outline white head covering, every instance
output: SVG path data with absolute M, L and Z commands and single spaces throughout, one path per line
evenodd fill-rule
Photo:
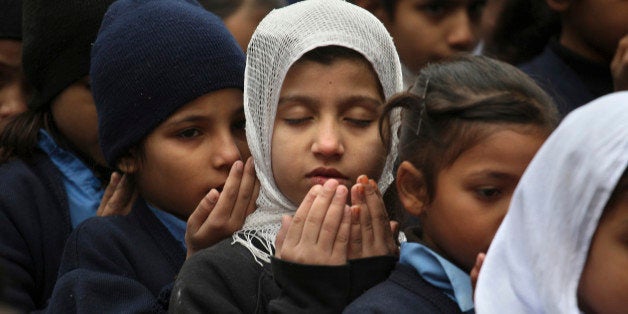
M 577 303 L 577 290 L 581 273 L 585 264 L 592 237 L 597 227 L 599 219 L 618 181 L 628 164 L 628 91 L 602 97 L 576 110 L 566 117 L 537 153 L 522 177 L 511 201 L 510 208 L 489 249 L 480 273 L 476 293 L 476 313 L 580 313 Z
M 280 192 L 275 183 L 271 165 L 271 145 L 272 133 L 279 96 L 284 77 L 294 62 L 307 52 L 319 47 L 334 45 L 352 49 L 362 54 L 372 65 L 379 78 L 386 98 L 400 91 L 402 87 L 402 79 L 400 62 L 391 37 L 381 22 L 369 12 L 355 5 L 338 0 L 307 0 L 279 9 L 274 10 L 265 17 L 258 26 L 248 46 L 245 76 L 244 106 L 247 123 L 246 134 L 249 146 L 254 159 L 256 172 L 261 184 L 260 194 L 257 203 L 257 210 L 248 217 L 242 230 L 236 233 L 233 238 L 247 247 L 257 259 L 269 262 L 269 254 L 273 252 L 275 238 L 280 226 L 281 215 L 295 212 L 297 204 L 293 204 Z M 378 183 L 382 194 L 393 180 L 392 167 L 397 154 L 395 149 L 388 155 L 384 170 Z M 397 130 L 399 123 L 398 115 L 391 120 L 391 130 Z M 251 244 L 254 237 L 266 248 L 262 251 Z M 392 147 L 396 147 L 397 133 L 393 132 Z

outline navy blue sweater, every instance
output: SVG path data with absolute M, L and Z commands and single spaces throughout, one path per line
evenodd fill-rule
M 534 79 L 554 100 L 560 113 L 563 117 L 576 108 L 597 98 L 613 91 L 612 79 L 609 66 L 597 64 L 573 53 L 555 42 L 550 42 L 543 52 L 532 60 L 519 66 L 520 69 Z
M 173 282 L 185 259 L 186 253 L 183 247 L 149 209 L 141 197 L 135 204 L 130 214 L 126 216 L 94 217 L 87 220 L 78 226 L 72 233 L 67 242 L 59 271 L 59 278 L 48 307 L 48 312 L 59 313 L 131 312 L 129 313 L 166 311 Z
M 37 152 L 31 162 L 16 160 L 0 165 L 0 267 L 6 278 L 6 282 L 2 290 L 2 298 L 11 306 L 19 310 L 29 311 L 44 308 L 54 286 L 65 242 L 72 229 L 66 194 L 60 173 L 45 154 Z
M 346 308 L 343 313 L 347 314 L 354 313 L 433 313 L 462 313 L 456 303 L 448 297 L 440 290 L 426 282 L 413 267 L 398 263 L 388 279 L 372 288 L 363 294 Z

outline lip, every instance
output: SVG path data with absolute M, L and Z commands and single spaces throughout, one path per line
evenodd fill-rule
M 349 178 L 338 170 L 334 168 L 319 167 L 306 174 L 306 178 L 310 179 L 314 184 L 324 184 L 327 180 L 331 179 L 335 179 L 341 184 L 345 184 L 348 182 Z

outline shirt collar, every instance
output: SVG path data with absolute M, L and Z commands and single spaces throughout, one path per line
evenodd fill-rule
M 473 292 L 469 275 L 453 264 L 422 244 L 414 242 L 401 243 L 400 258 L 400 263 L 409 265 L 416 269 L 424 280 L 443 291 L 449 297 L 457 303 L 461 310 L 466 313 L 474 313 Z
M 88 218 L 95 216 L 97 210 L 104 192 L 101 181 L 94 174 L 92 170 L 88 167 L 74 154 L 59 147 L 50 134 L 43 129 L 40 129 L 38 135 L 38 145 L 41 150 L 45 152 L 56 167 L 60 171 L 68 199 L 68 205 L 72 226 L 75 227 L 81 222 Z

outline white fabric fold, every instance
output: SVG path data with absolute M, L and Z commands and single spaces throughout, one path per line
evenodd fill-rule
M 543 145 L 526 170 L 514 193 L 509 210 L 489 249 L 478 280 L 476 294 L 476 313 L 580 313 L 577 302 L 577 290 L 580 276 L 586 261 L 592 237 L 597 227 L 599 219 L 618 181 L 628 164 L 628 92 L 619 92 L 602 97 L 574 111 L 568 115 Z

